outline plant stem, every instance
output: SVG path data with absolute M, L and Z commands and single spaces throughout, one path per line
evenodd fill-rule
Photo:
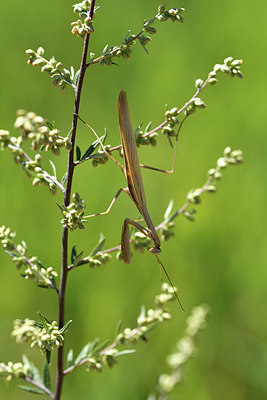
M 53 394 L 52 393 L 48 388 L 41 384 L 27 377 L 23 378 L 24 380 L 41 390 L 45 393 L 50 397 L 52 398 Z
M 83 81 L 86 70 L 86 62 L 90 37 L 90 33 L 84 38 L 84 43 L 79 77 L 75 94 L 74 111 L 73 115 L 71 141 L 72 148 L 69 153 L 66 186 L 64 196 L 64 205 L 67 207 L 70 203 L 70 199 L 74 168 L 74 158 L 75 142 L 77 127 L 77 116 L 79 112 L 79 108 L 81 96 Z M 62 257 L 61 276 L 59 294 L 59 330 L 64 326 L 65 300 L 66 286 L 67 280 L 68 268 L 68 227 L 64 225 L 62 231 Z M 57 372 L 55 393 L 53 400 L 59 400 L 61 395 L 63 380 L 63 353 L 64 348 L 62 345 L 58 350 Z M 93 19 L 95 0 L 92 0 L 90 5 L 89 16 Z

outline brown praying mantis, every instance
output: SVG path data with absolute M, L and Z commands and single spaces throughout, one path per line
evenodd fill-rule
M 130 248 L 129 225 L 133 226 L 153 241 L 154 246 L 148 249 L 151 253 L 155 255 L 159 264 L 162 268 L 173 289 L 177 299 L 182 309 L 183 308 L 174 288 L 170 278 L 164 266 L 158 257 L 158 255 L 161 251 L 160 247 L 161 243 L 147 209 L 145 193 L 140 168 L 140 166 L 150 169 L 171 174 L 174 169 L 175 153 L 172 170 L 168 171 L 146 166 L 139 163 L 134 133 L 133 132 L 128 104 L 125 91 L 122 90 L 119 95 L 118 104 L 119 123 L 125 167 L 112 157 L 105 149 L 100 139 L 96 133 L 82 118 L 78 117 L 86 126 L 90 128 L 98 140 L 105 155 L 120 167 L 127 181 L 127 187 L 119 189 L 106 211 L 99 213 L 86 216 L 83 218 L 88 218 L 94 216 L 108 214 L 121 192 L 125 192 L 131 198 L 146 224 L 146 227 L 144 227 L 136 221 L 126 218 L 123 225 L 121 239 L 121 251 L 125 263 L 130 263 L 131 257 Z M 177 138 L 176 137 L 175 150 L 176 153 Z

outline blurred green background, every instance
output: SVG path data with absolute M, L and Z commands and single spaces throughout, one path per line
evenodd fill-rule
M 197 357 L 188 363 L 182 383 L 173 398 L 201 400 L 222 400 L 267 399 L 267 333 L 266 209 L 267 200 L 266 179 L 266 2 L 241 0 L 220 2 L 183 0 L 179 2 L 168 1 L 167 6 L 186 7 L 185 24 L 157 23 L 158 33 L 148 47 L 149 56 L 137 45 L 130 61 L 119 60 L 118 67 L 94 67 L 88 71 L 82 94 L 81 114 L 100 134 L 107 126 L 109 134 L 108 144 L 119 144 L 117 109 L 117 96 L 122 87 L 127 91 L 134 127 L 152 120 L 154 127 L 162 121 L 165 102 L 171 107 L 183 105 L 194 93 L 195 78 L 205 78 L 215 63 L 219 63 L 229 56 L 243 59 L 243 81 L 220 74 L 218 84 L 205 90 L 201 96 L 208 106 L 188 120 L 183 129 L 179 144 L 174 177 L 143 170 L 143 176 L 150 213 L 155 224 L 160 222 L 170 199 L 174 199 L 176 207 L 181 206 L 189 189 L 204 184 L 207 169 L 213 167 L 227 145 L 244 151 L 245 164 L 226 169 L 216 195 L 204 195 L 194 224 L 181 217 L 177 220 L 174 239 L 162 244 L 162 259 L 179 291 L 186 313 L 181 312 L 176 303 L 170 308 L 174 319 L 153 331 L 148 344 L 139 343 L 136 354 L 120 358 L 119 365 L 102 373 L 75 371 L 65 382 L 63 399 L 144 399 L 154 390 L 158 374 L 168 371 L 165 360 L 183 334 L 186 320 L 193 306 L 204 303 L 210 304 L 211 312 L 207 328 L 200 334 Z M 26 64 L 25 49 L 43 46 L 47 57 L 54 56 L 68 68 L 73 64 L 76 70 L 80 63 L 82 41 L 70 35 L 70 22 L 74 20 L 71 1 L 3 2 L 0 16 L 1 74 L 0 119 L 2 128 L 12 131 L 16 110 L 20 108 L 33 111 L 55 122 L 61 131 L 66 134 L 71 127 L 73 95 L 70 87 L 63 96 L 52 84 L 49 77 Z M 67 335 L 66 346 L 74 348 L 76 354 L 83 345 L 98 336 L 102 340 L 113 336 L 118 319 L 123 319 L 123 326 L 134 326 L 141 304 L 152 306 L 154 297 L 160 290 L 160 275 L 154 258 L 147 252 L 134 255 L 130 266 L 114 260 L 100 269 L 81 268 L 70 275 L 67 290 L 66 319 L 72 319 L 73 323 Z M 0 156 L 0 224 L 8 225 L 17 232 L 17 240 L 26 240 L 30 254 L 36 254 L 45 264 L 60 268 L 61 236 L 60 216 L 54 199 L 45 188 L 33 188 L 24 173 L 15 165 L 9 152 L 5 150 Z M 19 361 L 24 352 L 40 367 L 42 358 L 36 349 L 30 350 L 28 345 L 17 345 L 10 335 L 13 319 L 27 317 L 35 319 L 39 310 L 52 319 L 57 319 L 57 301 L 54 293 L 36 288 L 32 282 L 24 281 L 1 249 L 0 304 L 0 361 Z M 120 44 L 129 28 L 137 33 L 144 18 L 152 18 L 159 2 L 138 0 L 118 1 L 105 0 L 98 11 L 89 51 L 99 54 L 105 44 Z M 105 210 L 118 188 L 125 184 L 120 170 L 109 162 L 107 166 L 93 169 L 90 163 L 81 165 L 75 176 L 73 190 L 78 191 L 86 201 L 88 214 Z M 89 253 L 98 241 L 100 232 L 104 232 L 107 248 L 119 244 L 122 222 L 125 217 L 137 218 L 136 210 L 127 197 L 122 196 L 109 215 L 92 219 L 87 223 L 85 231 L 71 234 L 71 241 Z M 156 149 L 144 148 L 139 151 L 140 162 L 160 168 L 170 168 L 172 152 L 165 138 L 160 138 Z M 0 398 L 21 400 L 28 399 L 30 395 L 17 389 L 15 381 L 9 384 L 3 381 L 0 385 Z M 78 143 L 83 150 L 93 140 L 86 128 L 80 126 Z M 66 154 L 59 158 L 53 157 L 60 176 L 65 172 Z

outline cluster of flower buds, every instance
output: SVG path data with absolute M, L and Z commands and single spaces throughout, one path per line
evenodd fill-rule
M 11 232 L 11 230 L 10 228 L 3 225 L 0 228 L 0 237 L 1 243 L 5 251 L 10 251 L 14 250 L 15 246 L 13 239 L 16 235 L 16 233 L 15 232 Z
M 24 151 L 21 147 L 23 140 L 22 136 L 16 137 L 10 137 L 8 131 L 4 131 L 3 136 L 0 131 L 0 142 L 2 146 L 2 149 L 7 146 L 10 148 L 14 157 L 14 162 L 21 165 L 23 170 L 29 178 L 33 178 L 32 182 L 33 186 L 38 186 L 43 184 L 49 188 L 50 193 L 54 195 L 57 190 L 58 183 L 55 177 L 54 178 L 45 171 L 41 166 L 41 156 L 38 152 L 32 160 Z
M 232 77 L 238 76 L 239 78 L 243 78 L 242 72 L 240 70 L 241 65 L 243 62 L 243 60 L 236 60 L 235 61 L 233 57 L 229 57 L 224 60 L 223 64 L 216 64 L 213 69 L 209 74 L 208 83 L 212 85 L 216 84 L 218 80 L 217 80 L 216 76 L 219 71 L 223 72 Z M 200 81 L 202 80 L 197 80 Z
M 79 71 L 75 72 L 72 66 L 70 71 L 62 66 L 62 63 L 57 61 L 53 56 L 48 60 L 43 57 L 44 53 L 44 48 L 40 47 L 35 51 L 31 49 L 25 50 L 28 57 L 29 55 L 28 65 L 39 66 L 41 67 L 41 72 L 46 72 L 53 80 L 53 85 L 58 86 L 60 91 L 62 92 L 66 89 L 66 85 L 70 85 L 75 88 L 77 82 Z
M 177 132 L 173 129 L 179 124 L 179 120 L 177 119 L 177 115 L 178 111 L 177 107 L 175 107 L 165 112 L 165 116 L 168 122 L 163 128 L 161 132 L 169 137 L 173 137 L 176 136 Z
M 166 10 L 166 6 L 163 4 L 158 7 L 158 13 L 156 17 L 159 21 L 166 21 L 169 19 L 173 22 L 177 21 L 178 22 L 183 23 L 184 21 L 183 17 L 180 15 L 186 10 L 183 8 L 172 8 L 168 10 Z
M 154 309 L 150 309 L 146 310 L 144 306 L 142 306 L 140 314 L 137 319 L 137 327 L 132 329 L 130 328 L 126 328 L 121 332 L 117 335 L 116 340 L 119 344 L 136 343 L 140 339 L 145 339 L 147 334 L 153 324 L 157 323 L 161 323 L 171 319 L 171 315 L 166 308 L 166 304 L 167 302 L 175 300 L 175 294 L 176 288 L 171 287 L 169 284 L 165 283 L 162 286 L 162 293 L 156 296 L 155 301 L 157 307 Z
M 141 253 L 146 249 L 152 246 L 152 240 L 141 232 L 140 231 L 136 231 L 132 236 L 133 244 L 135 250 L 141 252 Z
M 64 217 L 61 221 L 62 225 L 67 225 L 71 231 L 78 229 L 76 228 L 83 229 L 85 228 L 84 224 L 87 220 L 83 218 L 84 214 L 85 207 L 84 199 L 83 201 L 78 193 L 74 193 L 72 196 L 73 200 L 73 202 L 67 207 L 63 205 L 60 205 L 57 203 Z
M 239 164 L 243 162 L 243 154 L 241 150 L 236 150 L 232 151 L 232 150 L 229 146 L 224 149 L 223 157 L 221 157 L 217 160 L 217 164 L 216 168 L 213 168 L 208 171 L 208 179 L 206 183 L 200 188 L 190 190 L 187 196 L 187 201 L 191 204 L 197 205 L 201 203 L 201 195 L 206 191 L 210 193 L 215 193 L 217 189 L 216 187 L 216 183 L 222 176 L 222 170 L 229 165 L 235 165 Z M 184 216 L 191 221 L 194 221 L 194 215 L 197 211 L 194 209 L 187 209 L 183 213 Z
M 156 132 L 151 133 L 150 135 L 146 136 L 144 135 L 148 132 L 150 125 L 151 127 L 151 123 L 150 122 L 148 126 L 145 131 L 146 132 L 144 132 L 140 130 L 135 134 L 136 144 L 137 147 L 139 147 L 143 145 L 147 146 L 148 145 L 152 145 L 154 148 L 157 144 L 157 143 L 156 139 L 158 135 L 158 133 Z
M 22 140 L 30 139 L 32 143 L 32 149 L 36 151 L 41 148 L 42 149 L 44 148 L 46 151 L 51 150 L 53 154 L 58 155 L 60 154 L 60 148 L 64 146 L 67 150 L 71 150 L 71 143 L 68 137 L 64 137 L 60 136 L 60 131 L 57 129 L 50 129 L 43 117 L 39 116 L 33 112 L 27 112 L 24 110 L 17 110 L 17 117 L 15 122 L 14 127 L 19 130 L 21 134 Z
M 10 381 L 14 378 L 20 378 L 24 379 L 25 377 L 29 375 L 29 370 L 28 366 L 20 362 L 14 363 L 10 361 L 6 364 L 2 363 L 0 363 L 0 377 L 4 377 L 7 381 Z
M 187 107 L 184 112 L 184 115 L 187 116 L 193 114 L 196 110 L 198 108 L 206 108 L 206 104 L 200 99 L 202 98 L 194 98 Z
M 161 241 L 166 241 L 170 239 L 170 238 L 174 236 L 174 232 L 173 230 L 175 226 L 175 222 L 173 221 L 168 221 L 159 231 Z
M 93 167 L 97 167 L 99 165 L 104 165 L 109 160 L 108 156 L 104 153 L 103 149 L 101 147 L 98 152 L 92 159 L 92 165 Z M 105 145 L 107 146 L 104 146 L 106 152 L 109 152 L 109 149 L 112 147 L 109 145 Z
M 10 135 L 9 131 L 0 129 L 0 149 L 3 150 L 10 144 Z
M 13 232 L 9 228 L 5 226 L 0 226 L 0 237 L 1 243 L 6 253 L 11 256 L 11 261 L 15 262 L 18 270 L 24 269 L 22 276 L 26 279 L 31 279 L 35 282 L 40 286 L 45 287 L 50 287 L 55 288 L 55 279 L 58 275 L 56 271 L 55 272 L 51 266 L 47 268 L 40 262 L 36 256 L 33 256 L 29 258 L 26 255 L 27 249 L 27 245 L 23 240 L 21 244 L 16 245 L 12 239 L 17 235 Z
M 193 308 L 191 314 L 187 320 L 187 325 L 185 335 L 182 339 L 177 342 L 175 351 L 167 357 L 167 362 L 172 371 L 168 374 L 162 374 L 159 378 L 159 390 L 162 396 L 166 395 L 174 390 L 177 384 L 181 382 L 182 378 L 183 367 L 188 360 L 196 353 L 196 349 L 195 345 L 197 336 L 201 330 L 205 328 L 207 317 L 209 312 L 209 308 L 205 305 L 203 305 Z M 161 398 L 167 398 L 167 396 Z
M 73 28 L 72 29 L 71 33 L 82 38 L 83 40 L 86 35 L 94 32 L 94 29 L 92 23 L 92 19 L 88 16 L 86 16 L 83 20 L 79 19 L 71 24 Z
M 23 343 L 30 342 L 32 347 L 38 347 L 42 352 L 47 351 L 51 352 L 54 347 L 59 347 L 63 345 L 64 339 L 62 330 L 59 330 L 56 320 L 50 323 L 48 321 L 44 324 L 28 319 L 22 320 L 16 319 L 14 323 L 12 334 L 16 339 L 16 343 Z
M 93 18 L 91 18 L 89 14 L 91 3 L 91 1 L 87 0 L 85 0 L 80 3 L 75 4 L 73 9 L 75 13 L 78 13 L 81 19 L 79 19 L 71 24 L 73 28 L 72 29 L 72 34 L 73 34 L 82 38 L 83 40 L 86 35 L 91 33 L 95 31 L 93 27 L 92 22 L 95 17 L 95 11 L 100 7 L 95 7 L 94 10 Z
M 90 268 L 99 267 L 103 264 L 107 263 L 111 259 L 111 255 L 107 253 L 101 252 L 99 252 L 95 254 L 97 255 L 91 256 L 93 257 L 88 257 L 88 261 L 89 265 Z

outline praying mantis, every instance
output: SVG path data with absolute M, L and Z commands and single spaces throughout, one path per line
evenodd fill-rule
M 127 187 L 119 189 L 106 211 L 99 213 L 86 216 L 84 218 L 108 214 L 121 192 L 126 193 L 131 199 L 146 223 L 146 227 L 144 227 L 136 221 L 127 218 L 124 220 L 121 237 L 121 252 L 125 263 L 129 264 L 131 260 L 129 231 L 129 225 L 133 226 L 153 241 L 154 246 L 148 249 L 151 253 L 155 255 L 159 264 L 163 268 L 164 272 L 172 287 L 173 285 L 167 272 L 164 266 L 157 255 L 162 251 L 160 247 L 161 243 L 151 218 L 147 209 L 145 193 L 140 168 L 140 166 L 150 169 L 170 174 L 174 171 L 174 161 L 172 171 L 163 170 L 146 166 L 139 163 L 134 133 L 132 128 L 130 114 L 126 95 L 125 91 L 121 90 L 118 100 L 118 106 L 119 122 L 121 138 L 125 167 L 112 157 L 105 149 L 100 139 L 96 133 L 82 118 L 78 117 L 86 126 L 90 128 L 98 140 L 105 155 L 120 167 L 127 181 Z M 175 290 L 174 291 L 177 299 L 182 309 L 183 308 Z M 176 153 L 176 144 L 175 151 Z

